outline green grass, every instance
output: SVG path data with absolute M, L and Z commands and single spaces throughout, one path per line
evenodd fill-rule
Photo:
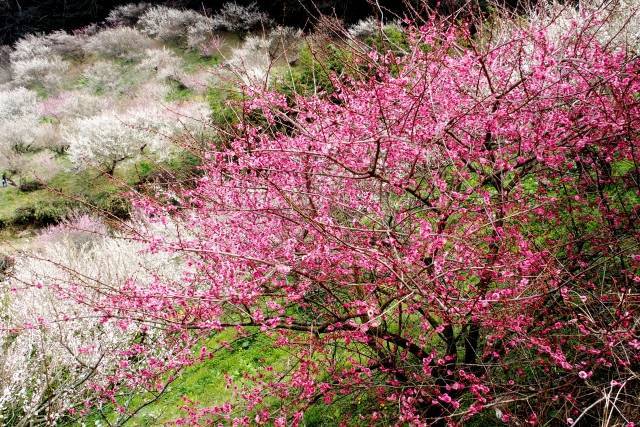
M 217 67 L 222 61 L 224 57 L 228 57 L 234 47 L 241 45 L 242 40 L 239 35 L 231 33 L 222 34 L 222 45 L 220 54 L 216 54 L 212 56 L 203 56 L 198 52 L 176 44 L 170 44 L 166 46 L 170 49 L 184 61 L 184 70 L 188 73 L 194 73 L 209 68 Z
M 183 59 L 184 63 L 184 70 L 189 73 L 193 73 L 205 68 L 210 68 L 218 66 L 221 61 L 220 55 L 209 56 L 203 56 L 197 52 L 190 50 L 185 50 L 175 49 L 174 51 Z
M 197 402 L 202 406 L 209 406 L 218 405 L 234 399 L 232 393 L 226 386 L 225 376 L 229 376 L 240 385 L 247 382 L 242 378 L 246 374 L 253 374 L 264 373 L 267 366 L 284 366 L 288 356 L 284 349 L 274 349 L 272 340 L 263 335 L 257 335 L 234 341 L 235 332 L 227 329 L 208 340 L 207 347 L 212 350 L 218 348 L 221 342 L 226 341 L 231 343 L 231 349 L 223 349 L 215 353 L 212 358 L 186 369 L 168 388 L 162 397 L 145 407 L 125 425 L 132 426 L 155 426 L 164 425 L 184 415 L 179 408 L 184 405 L 184 397 Z M 136 407 L 145 403 L 151 396 L 139 395 L 134 398 L 132 407 Z M 93 414 L 83 421 L 85 425 L 92 425 L 102 417 Z M 111 423 L 117 415 L 107 410 L 107 417 Z
M 0 229 L 11 230 L 15 233 L 27 228 L 44 226 L 58 222 L 72 211 L 97 209 L 108 215 L 126 218 L 129 206 L 121 193 L 149 179 L 153 174 L 163 171 L 174 174 L 180 180 L 189 178 L 199 164 L 198 159 L 186 153 L 181 153 L 164 162 L 156 162 L 146 159 L 118 166 L 113 178 L 105 175 L 94 169 L 90 169 L 78 172 L 71 170 L 69 160 L 64 156 L 60 156 L 56 159 L 66 169 L 52 178 L 43 188 L 28 192 L 22 191 L 15 187 L 0 188 Z
M 166 102 L 185 101 L 193 99 L 196 95 L 194 91 L 185 86 L 180 82 L 171 79 L 170 84 L 170 88 L 165 98 Z

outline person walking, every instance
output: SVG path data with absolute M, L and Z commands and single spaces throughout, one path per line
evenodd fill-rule
M 7 180 L 6 173 L 3 173 L 2 176 L 2 188 L 7 187 L 8 183 Z

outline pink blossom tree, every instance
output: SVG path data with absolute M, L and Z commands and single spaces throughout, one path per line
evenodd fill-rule
M 639 287 L 640 137 L 640 64 L 631 54 L 600 42 L 595 35 L 602 22 L 586 17 L 575 19 L 566 34 L 550 36 L 546 26 L 513 27 L 499 37 L 472 37 L 466 27 L 437 21 L 408 30 L 410 51 L 403 55 L 371 52 L 361 66 L 362 79 L 334 80 L 334 94 L 291 98 L 256 90 L 245 106 L 245 120 L 230 143 L 211 147 L 204 155 L 203 177 L 195 185 L 169 196 L 139 197 L 136 204 L 152 219 L 173 232 L 140 236 L 150 241 L 150 250 L 179 254 L 188 269 L 180 281 L 131 282 L 116 292 L 102 291 L 103 302 L 95 305 L 106 319 L 154 324 L 177 336 L 205 337 L 227 328 L 271 336 L 275 345 L 290 349 L 292 356 L 286 368 L 268 367 L 252 379 L 252 388 L 237 389 L 238 400 L 219 407 L 188 406 L 184 423 L 299 424 L 308 408 L 346 397 L 366 402 L 361 415 L 373 424 L 452 425 L 498 416 L 506 424 L 629 422 L 638 419 L 637 397 L 640 389 Z M 205 349 L 175 363 L 189 363 L 213 349 Z

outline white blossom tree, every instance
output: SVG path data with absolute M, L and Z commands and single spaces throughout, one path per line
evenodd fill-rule
M 65 129 L 63 137 L 69 145 L 69 155 L 72 162 L 78 167 L 95 167 L 100 169 L 112 176 L 118 163 L 134 157 L 144 146 L 146 140 L 143 134 L 135 129 L 127 127 L 120 117 L 110 112 L 91 117 L 78 119 Z
M 85 405 L 101 392 L 101 386 L 112 372 L 125 363 L 145 365 L 145 360 L 123 359 L 119 350 L 138 340 L 150 341 L 156 339 L 152 329 L 130 327 L 122 328 L 114 323 L 105 323 L 86 305 L 70 301 L 60 296 L 73 294 L 76 283 L 83 285 L 82 298 L 87 302 L 99 298 L 101 288 L 122 286 L 128 279 L 151 280 L 152 276 L 159 274 L 169 277 L 179 271 L 178 262 L 162 255 L 152 255 L 141 251 L 143 245 L 109 233 L 102 223 L 90 217 L 79 216 L 61 225 L 48 229 L 37 238 L 31 251 L 17 254 L 13 263 L 3 263 L 4 271 L 0 271 L 0 315 L 3 319 L 0 329 L 0 425 L 51 425 L 66 424 L 76 415 L 80 416 L 89 409 Z M 164 350 L 160 344 L 154 357 L 161 358 Z

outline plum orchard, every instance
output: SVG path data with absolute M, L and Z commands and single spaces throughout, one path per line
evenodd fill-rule
M 360 70 L 369 77 L 335 82 L 334 95 L 286 99 L 278 93 L 254 92 L 245 114 L 259 119 L 239 125 L 237 138 L 205 153 L 202 177 L 195 187 L 181 192 L 168 204 L 161 198 L 140 197 L 136 204 L 155 221 L 176 227 L 171 237 L 152 237 L 150 250 L 172 252 L 184 258 L 189 270 L 179 282 L 129 283 L 116 293 L 105 288 L 99 308 L 106 319 L 117 318 L 119 322 L 148 322 L 176 336 L 205 336 L 228 327 L 267 334 L 294 355 L 286 370 L 268 369 L 253 378 L 253 387 L 238 393 L 245 401 L 217 407 L 189 407 L 185 424 L 215 422 L 298 424 L 311 405 L 329 404 L 345 396 L 362 401 L 371 422 L 422 425 L 456 423 L 496 416 L 508 424 L 593 422 L 594 418 L 624 423 L 639 419 L 637 400 L 640 389 L 639 288 L 640 114 L 640 63 L 629 53 L 597 41 L 600 22 L 587 16 L 573 21 L 563 36 L 554 35 L 544 26 L 515 27 L 495 39 L 471 37 L 465 27 L 438 23 L 408 30 L 410 50 L 404 55 L 372 53 Z M 166 363 L 167 370 L 195 361 L 184 354 Z M 119 386 L 131 373 L 123 368 L 112 383 Z M 142 344 L 126 352 L 146 354 Z

